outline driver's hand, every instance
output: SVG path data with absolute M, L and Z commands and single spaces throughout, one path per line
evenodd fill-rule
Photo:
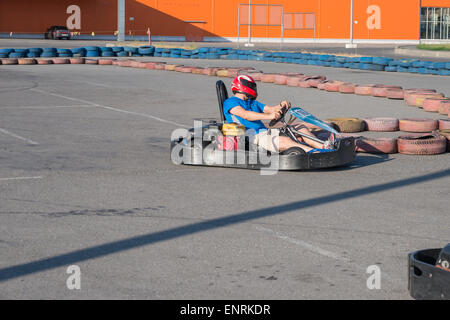
M 288 101 L 284 100 L 280 102 L 280 104 L 281 108 L 286 107 L 287 110 L 291 108 L 291 103 Z
M 278 111 L 271 113 L 271 120 L 278 120 L 281 116 L 281 111 Z

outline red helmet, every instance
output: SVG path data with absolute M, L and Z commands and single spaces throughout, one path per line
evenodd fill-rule
M 232 85 L 232 92 L 234 93 L 236 92 L 245 94 L 251 99 L 256 99 L 258 94 L 257 93 L 257 89 L 255 80 L 251 77 L 247 75 L 239 75 L 233 80 Z

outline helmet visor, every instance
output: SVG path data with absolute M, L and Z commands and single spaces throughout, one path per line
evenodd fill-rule
M 256 83 L 254 82 L 249 81 L 245 79 L 241 78 L 240 80 L 241 84 L 255 91 L 256 93 Z

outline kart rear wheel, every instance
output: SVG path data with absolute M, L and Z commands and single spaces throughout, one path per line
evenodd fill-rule
M 286 150 L 281 153 L 283 155 L 288 155 L 297 156 L 306 154 L 306 153 L 302 148 L 298 147 L 292 147 Z

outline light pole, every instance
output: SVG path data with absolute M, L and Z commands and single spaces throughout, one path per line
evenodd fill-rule
M 351 0 L 350 11 L 350 41 L 347 45 L 346 43 L 346 48 L 356 48 L 357 46 L 357 45 L 353 43 L 353 8 L 353 0 Z
M 255 45 L 251 43 L 251 0 L 249 0 L 249 7 L 248 24 L 248 40 L 247 44 L 244 45 L 248 47 L 252 47 Z
M 118 0 L 118 34 L 117 41 L 124 41 L 125 39 L 125 0 Z

